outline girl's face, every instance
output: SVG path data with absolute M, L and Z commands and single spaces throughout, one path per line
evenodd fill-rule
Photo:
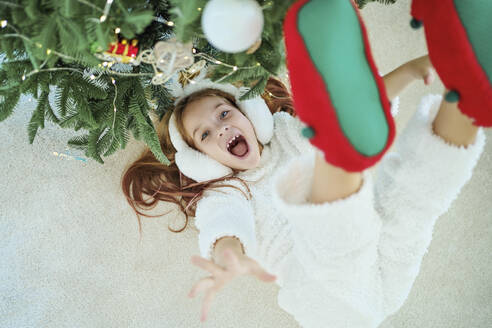
M 250 121 L 235 107 L 229 103 L 226 99 L 216 96 L 206 96 L 187 105 L 183 113 L 182 119 L 185 132 L 193 139 L 194 145 L 198 150 L 216 160 L 222 164 L 234 169 L 245 170 L 257 167 L 260 161 L 260 153 L 259 146 L 254 129 Z

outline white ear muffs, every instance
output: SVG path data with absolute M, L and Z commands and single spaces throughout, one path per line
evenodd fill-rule
M 263 98 L 259 97 L 239 102 L 238 105 L 241 110 L 245 115 L 251 121 L 255 131 L 257 138 L 260 143 L 264 145 L 268 143 L 271 139 L 273 135 L 273 117 L 270 111 Z
M 187 145 L 177 129 L 175 113 L 170 116 L 169 127 L 170 140 L 177 151 L 175 155 L 175 162 L 181 172 L 186 176 L 198 182 L 206 181 L 223 177 L 233 172 L 232 169 L 220 163 L 209 156 L 194 149 Z M 193 92 L 203 89 L 212 87 L 233 94 L 240 109 L 243 113 L 251 122 L 254 128 L 258 141 L 264 145 L 270 141 L 273 135 L 273 117 L 263 98 L 259 97 L 243 101 L 239 101 L 240 91 L 235 87 L 231 85 L 225 85 L 208 82 L 201 85 L 202 86 L 193 85 Z M 187 95 L 191 94 L 188 91 Z

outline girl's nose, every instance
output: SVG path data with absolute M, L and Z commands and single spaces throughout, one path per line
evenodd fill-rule
M 221 136 L 222 138 L 223 132 L 222 130 L 219 134 L 220 138 Z M 229 131 L 227 130 L 230 128 L 226 127 L 224 129 L 225 131 Z

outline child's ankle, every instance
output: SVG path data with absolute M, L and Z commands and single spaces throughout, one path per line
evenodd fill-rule
M 443 99 L 437 115 L 432 123 L 432 128 L 434 133 L 448 143 L 457 146 L 467 146 L 475 142 L 478 127 L 472 124 L 472 119 L 460 112 L 457 106 L 457 103 L 449 103 Z

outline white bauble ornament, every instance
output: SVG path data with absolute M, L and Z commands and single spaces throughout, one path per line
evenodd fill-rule
M 211 0 L 206 4 L 201 18 L 202 28 L 208 41 L 219 50 L 230 53 L 235 53 L 244 51 L 248 49 L 260 39 L 264 22 L 263 12 L 257 1 L 253 0 Z

